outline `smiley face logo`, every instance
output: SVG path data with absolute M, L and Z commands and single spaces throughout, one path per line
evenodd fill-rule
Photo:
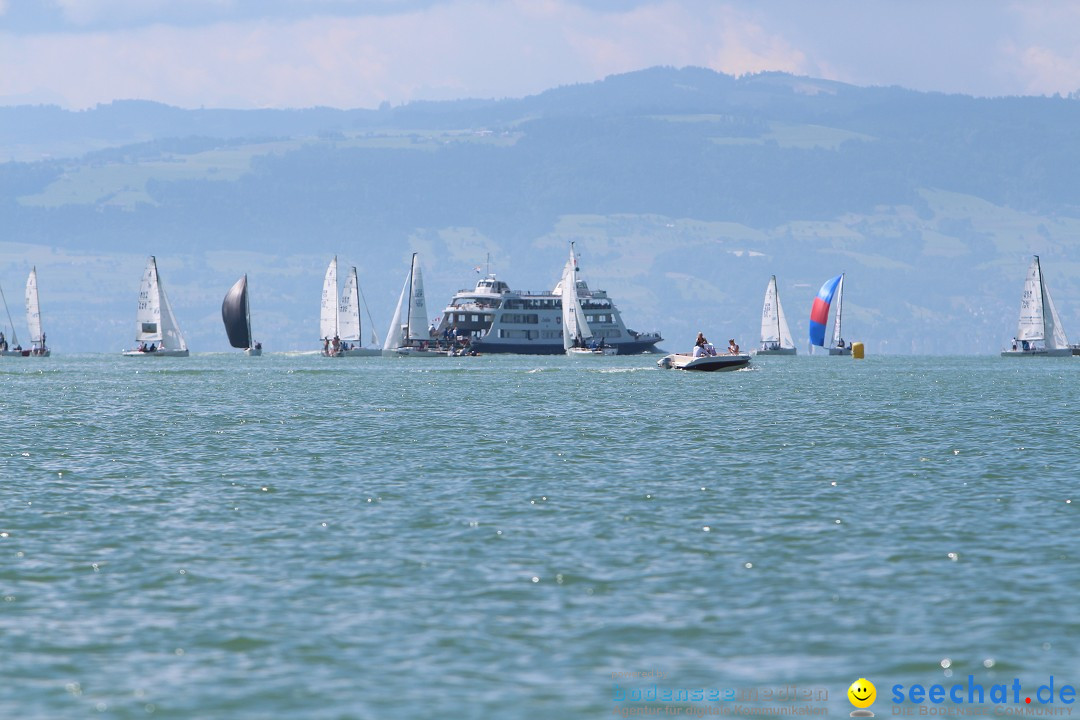
M 848 697 L 851 703 L 857 708 L 866 708 L 872 705 L 876 697 L 876 688 L 872 683 L 864 678 L 861 678 L 852 683 L 848 690 Z

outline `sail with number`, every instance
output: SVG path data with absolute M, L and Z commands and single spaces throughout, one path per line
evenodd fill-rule
M 187 356 L 188 351 L 185 339 L 176 320 L 160 277 L 154 256 L 150 256 L 141 280 L 136 319 L 136 341 L 143 344 L 148 343 L 155 346 L 155 356 Z M 128 355 L 146 355 L 144 350 L 136 350 L 123 354 Z
M 760 340 L 762 349 L 794 349 L 794 345 L 784 311 L 778 294 L 776 276 L 772 275 L 767 287 L 763 305 Z
M 1047 350 L 1060 350 L 1068 347 L 1068 342 L 1059 316 L 1042 273 L 1039 257 L 1034 256 L 1025 280 L 1018 326 L 1017 339 L 1031 343 L 1042 342 Z
M 222 317 L 230 344 L 233 348 L 247 349 L 253 346 L 250 322 L 247 275 L 246 274 L 230 288 L 223 301 L 222 308 Z
M 338 311 L 338 334 L 341 340 L 352 342 L 361 342 L 361 329 L 357 271 L 353 266 L 348 273 L 345 286 L 342 293 Z
M 406 277 L 384 345 L 384 351 L 393 351 L 401 348 L 416 347 L 430 340 L 422 276 L 417 253 L 413 253 L 409 272 Z

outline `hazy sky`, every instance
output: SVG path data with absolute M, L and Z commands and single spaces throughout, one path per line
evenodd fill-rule
M 655 65 L 702 66 L 732 74 L 779 70 L 863 85 L 899 85 L 915 89 L 984 95 L 1067 94 L 1080 89 L 1080 0 L 929 0 L 333 0 L 0 0 L 0 104 L 53 103 L 76 109 L 125 98 L 149 99 L 183 107 L 374 107 L 386 100 L 394 105 L 417 99 L 516 97 Z

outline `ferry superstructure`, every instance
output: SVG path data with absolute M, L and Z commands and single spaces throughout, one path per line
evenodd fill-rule
M 564 354 L 562 324 L 561 281 L 553 290 L 544 292 L 515 291 L 505 282 L 491 274 L 478 280 L 474 289 L 458 291 L 444 310 L 435 334 L 437 341 L 453 335 L 459 338 L 469 338 L 471 350 L 480 353 Z M 584 280 L 578 280 L 576 285 L 579 298 L 594 339 L 617 349 L 619 355 L 656 352 L 655 345 L 663 339 L 659 332 L 636 332 L 626 327 L 614 303 L 603 290 L 590 290 Z

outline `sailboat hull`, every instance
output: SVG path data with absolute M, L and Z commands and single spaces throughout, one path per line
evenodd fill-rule
M 850 356 L 852 352 L 850 345 L 842 348 L 836 347 L 830 347 L 828 350 L 830 356 Z
M 249 347 L 244 349 L 245 356 L 258 357 L 262 355 L 262 349 L 260 348 Z
M 763 349 L 757 350 L 755 354 L 758 356 L 793 356 L 797 354 L 796 348 L 777 348 L 773 349 Z
M 379 357 L 385 353 L 380 349 L 374 348 L 353 348 L 348 350 L 339 351 L 335 354 L 333 351 L 320 353 L 326 357 Z
M 440 350 L 436 349 L 421 349 L 417 347 L 405 346 L 395 348 L 381 350 L 381 355 L 385 357 L 418 357 L 422 358 L 431 357 L 448 357 L 452 354 L 444 349 Z
M 185 349 L 183 350 L 161 350 L 159 349 L 152 352 L 148 351 L 132 350 L 123 352 L 121 356 L 128 357 L 189 357 L 189 351 Z
M 618 349 L 613 347 L 606 347 L 601 349 L 579 348 L 569 348 L 564 352 L 568 357 L 575 358 L 589 358 L 609 356 L 613 356 L 618 354 Z

